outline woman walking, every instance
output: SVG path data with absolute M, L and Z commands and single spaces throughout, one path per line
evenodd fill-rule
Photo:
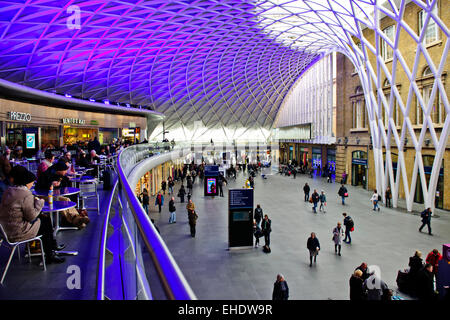
M 186 192 L 184 186 L 185 185 L 181 185 L 180 189 L 178 193 L 178 197 L 180 197 L 180 202 L 183 203 L 184 203 L 184 199 Z
M 335 247 L 335 253 L 337 253 L 340 257 L 341 255 L 341 251 L 342 237 L 344 236 L 344 232 L 340 222 L 338 222 L 336 227 L 333 230 L 333 236 L 332 240 L 334 241 Z
M 379 212 L 380 210 L 380 209 L 378 205 L 378 201 L 379 201 L 381 196 L 378 195 L 377 190 L 378 189 L 375 189 L 373 194 L 370 200 L 371 202 L 372 200 L 373 206 L 374 204 L 373 211 L 376 211 L 377 208 Z
M 198 216 L 195 211 L 195 204 L 191 201 L 193 200 L 189 200 L 188 204 L 187 204 L 186 208 L 188 212 L 188 217 L 190 228 L 191 237 L 195 237 L 196 231 L 196 222 L 198 218 Z

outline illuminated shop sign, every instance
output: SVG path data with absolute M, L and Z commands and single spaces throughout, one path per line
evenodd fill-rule
M 63 118 L 62 121 L 65 124 L 85 124 L 86 122 L 86 121 L 82 119 L 72 118 Z
M 29 113 L 25 113 L 19 112 L 11 111 L 7 113 L 7 118 L 10 120 L 21 121 L 26 122 L 30 122 L 31 120 L 31 116 Z

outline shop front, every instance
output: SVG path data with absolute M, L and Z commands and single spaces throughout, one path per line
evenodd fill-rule
M 361 185 L 364 189 L 367 189 L 367 167 L 368 165 L 367 152 L 361 151 L 360 150 L 352 152 L 352 185 L 355 186 Z
M 312 147 L 312 166 L 316 175 L 320 175 L 321 174 L 322 164 L 322 152 L 321 148 Z
M 107 144 L 112 142 L 114 138 L 121 137 L 122 133 L 132 142 L 136 140 L 141 141 L 141 129 L 146 128 L 147 122 L 145 116 L 127 115 L 84 111 L 45 106 L 10 100 L 0 99 L 1 110 L 0 115 L 0 140 L 2 148 L 6 146 L 13 148 L 20 145 L 23 149 L 25 157 L 35 155 L 38 150 L 47 147 L 54 149 L 66 144 L 70 147 L 76 144 L 85 145 L 96 136 L 101 144 Z
M 336 149 L 327 149 L 327 165 L 333 176 L 334 174 L 335 176 L 336 168 Z

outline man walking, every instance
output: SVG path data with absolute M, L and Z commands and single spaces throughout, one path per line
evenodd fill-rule
M 263 219 L 263 211 L 259 204 L 257 204 L 257 208 L 255 208 L 254 213 L 254 219 L 259 228 L 261 228 L 261 223 Z
M 310 256 L 310 268 L 312 265 L 313 259 L 314 257 L 314 263 L 316 263 L 316 258 L 320 250 L 320 245 L 319 241 L 314 232 L 312 232 L 310 238 L 308 238 L 307 243 L 307 249 L 309 250 Z
M 344 218 L 343 222 L 345 227 L 345 237 L 343 241 L 347 243 L 349 244 L 351 243 L 351 236 L 350 234 L 354 226 L 354 222 L 353 222 L 352 218 L 345 213 L 343 213 Z M 347 238 L 348 238 L 348 242 L 347 242 Z
M 176 223 L 176 209 L 174 203 L 174 197 L 171 197 L 171 200 L 169 202 L 169 211 L 170 213 L 169 224 Z
M 319 210 L 324 212 L 323 213 L 327 212 L 325 211 L 326 203 L 326 196 L 323 190 L 322 189 L 320 196 L 319 195 L 320 205 Z
M 422 223 L 421 227 L 419 228 L 419 232 L 422 232 L 422 230 L 426 224 L 428 227 L 428 231 L 429 235 L 432 235 L 431 230 L 431 214 L 432 216 L 431 208 L 429 207 L 421 213 Z
M 313 208 L 313 212 L 316 213 L 317 213 L 316 209 L 317 207 L 318 201 L 319 203 L 319 194 L 318 194 L 316 189 L 314 189 L 314 191 L 311 197 L 312 198 Z
M 345 199 L 348 195 L 348 192 L 345 186 L 343 185 L 345 184 L 342 184 L 338 192 L 338 195 L 341 196 L 342 201 L 342 205 L 345 205 Z
M 305 196 L 304 195 L 304 200 L 306 203 L 309 199 L 310 188 L 308 184 L 309 183 L 305 183 L 304 188 L 303 188 Z
M 270 247 L 270 234 L 272 230 L 271 229 L 271 220 L 269 219 L 267 214 L 263 216 L 265 217 L 264 218 L 262 222 L 262 230 L 265 240 L 265 247 Z

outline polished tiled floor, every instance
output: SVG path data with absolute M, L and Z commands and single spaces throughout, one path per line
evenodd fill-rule
M 364 261 L 371 265 L 379 265 L 382 278 L 395 292 L 397 271 L 407 267 L 408 259 L 416 250 L 421 250 L 425 255 L 434 248 L 442 249 L 442 243 L 450 243 L 450 216 L 448 212 L 437 212 L 438 217 L 432 219 L 433 236 L 418 232 L 420 217 L 418 213 L 407 213 L 403 210 L 381 208 L 380 212 L 373 211 L 369 200 L 371 193 L 363 189 L 346 185 L 349 191 L 348 205 L 343 208 L 337 195 L 339 185 L 326 183 L 322 178 L 311 178 L 299 174 L 296 178 L 274 175 L 265 180 L 257 176 L 255 187 L 255 204 L 259 203 L 272 220 L 271 254 L 264 254 L 260 248 L 232 251 L 227 250 L 228 237 L 227 202 L 227 190 L 224 198 L 204 198 L 200 182 L 196 180 L 193 198 L 199 215 L 196 238 L 190 237 L 185 204 L 181 204 L 177 197 L 177 224 L 168 224 L 168 197 L 161 214 L 151 213 L 176 261 L 199 299 L 270 299 L 277 272 L 284 274 L 290 289 L 290 299 L 348 299 L 349 293 L 348 281 L 353 270 Z M 342 256 L 335 255 L 332 240 L 332 229 L 338 221 L 342 221 L 342 212 L 346 212 L 355 220 L 355 230 L 352 234 L 353 244 L 343 244 Z M 328 202 L 327 213 L 314 214 L 309 203 L 304 202 L 302 188 L 306 181 L 311 187 L 325 190 Z M 316 265 L 310 268 L 306 242 L 311 231 L 316 231 L 322 248 Z M 236 181 L 231 180 L 228 188 L 243 186 L 244 178 L 241 174 Z M 175 195 L 179 187 L 177 183 Z

